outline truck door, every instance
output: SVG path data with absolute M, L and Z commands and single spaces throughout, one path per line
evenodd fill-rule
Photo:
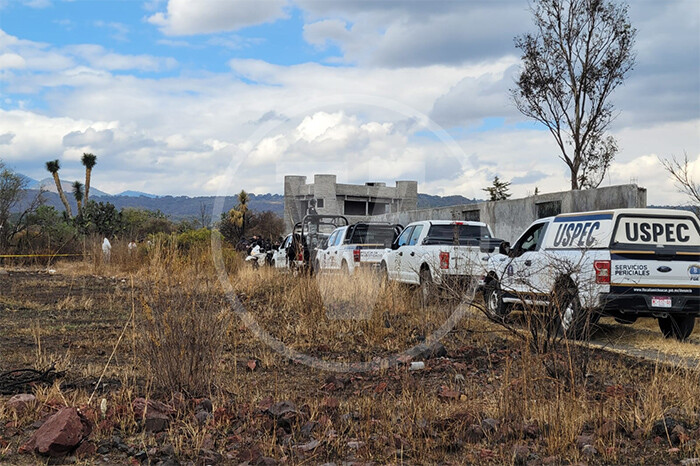
M 334 248 L 334 243 L 339 233 L 339 230 L 335 230 L 330 236 L 327 241 L 326 247 L 320 252 L 321 259 L 321 268 L 330 270 L 335 269 L 333 258 L 333 252 L 335 251 L 337 256 L 337 248 Z
M 408 283 L 412 283 L 416 284 L 420 283 L 419 275 L 422 257 L 422 255 L 418 250 L 418 240 L 420 237 L 423 230 L 423 225 L 419 224 L 414 227 L 407 244 L 402 249 L 402 265 L 401 269 L 402 276 L 401 280 Z
M 401 235 L 397 239 L 395 245 L 392 245 L 392 251 L 387 256 L 387 272 L 391 280 L 402 280 L 402 276 L 401 272 L 403 257 L 412 232 L 413 232 L 414 227 L 410 226 L 403 231 Z
M 544 262 L 539 251 L 542 245 L 549 221 L 534 223 L 517 241 L 511 249 L 511 259 L 504 272 L 502 283 L 504 288 L 519 293 L 547 293 L 543 274 L 548 273 L 544 268 Z

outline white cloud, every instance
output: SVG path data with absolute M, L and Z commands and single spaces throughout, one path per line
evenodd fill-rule
M 5 53 L 0 55 L 0 70 L 5 69 L 18 69 L 25 68 L 26 64 L 26 60 L 19 55 L 12 53 Z
M 165 35 L 184 35 L 207 34 L 226 31 L 233 31 L 249 26 L 272 21 L 284 17 L 284 8 L 287 0 L 200 0 L 196 2 L 188 0 L 168 0 L 167 12 L 157 12 L 148 18 L 148 22 L 159 27 Z
M 329 42 L 340 43 L 347 43 L 352 37 L 351 33 L 347 28 L 347 23 L 339 19 L 327 19 L 304 25 L 303 32 L 303 36 L 306 41 L 320 49 L 325 49 Z
M 176 60 L 172 58 L 157 57 L 149 55 L 125 55 L 109 52 L 100 46 L 94 45 L 77 45 L 66 47 L 66 50 L 75 57 L 85 60 L 89 66 L 96 69 L 109 71 L 122 70 L 159 71 L 174 68 L 177 64 Z
M 100 20 L 94 23 L 96 27 L 111 30 L 112 32 L 110 35 L 111 38 L 118 41 L 128 41 L 128 33 L 130 32 L 130 28 L 126 24 L 117 22 L 107 22 Z

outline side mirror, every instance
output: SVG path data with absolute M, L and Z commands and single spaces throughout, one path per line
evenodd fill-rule
M 393 250 L 395 250 L 399 248 L 398 241 L 394 241 L 393 243 L 392 241 L 391 248 Z
M 511 250 L 510 246 L 510 242 L 505 241 L 500 244 L 499 249 L 499 253 L 507 256 L 510 255 Z

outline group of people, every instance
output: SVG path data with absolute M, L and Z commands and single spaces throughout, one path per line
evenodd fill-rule
M 109 264 L 111 260 L 111 253 L 112 247 L 111 243 L 107 237 L 104 237 L 101 248 L 102 248 L 103 259 L 103 263 Z M 128 243 L 127 247 L 129 256 L 134 256 L 138 247 L 137 243 L 133 240 Z M 150 240 L 148 243 L 150 244 Z
M 269 239 L 264 239 L 254 234 L 251 238 L 243 238 L 239 241 L 235 247 L 237 251 L 241 252 L 245 252 L 248 254 L 250 254 L 254 247 L 258 246 L 261 250 L 265 251 L 269 251 L 273 249 L 277 249 L 281 243 L 281 238 L 277 242 L 273 242 Z

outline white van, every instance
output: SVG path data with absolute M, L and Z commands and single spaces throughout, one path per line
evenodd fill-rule
M 684 210 L 648 209 L 622 209 L 566 214 L 538 220 L 531 225 L 511 247 L 508 243 L 502 244 L 499 253 L 489 258 L 485 280 L 485 298 L 487 310 L 492 317 L 504 316 L 513 303 L 523 303 L 548 305 L 556 292 L 567 297 L 559 324 L 562 331 L 571 336 L 580 337 L 586 323 L 602 315 L 615 317 L 619 322 L 632 323 L 639 317 L 656 317 L 663 334 L 683 340 L 692 333 L 695 318 L 700 312 L 700 229 L 697 216 Z

